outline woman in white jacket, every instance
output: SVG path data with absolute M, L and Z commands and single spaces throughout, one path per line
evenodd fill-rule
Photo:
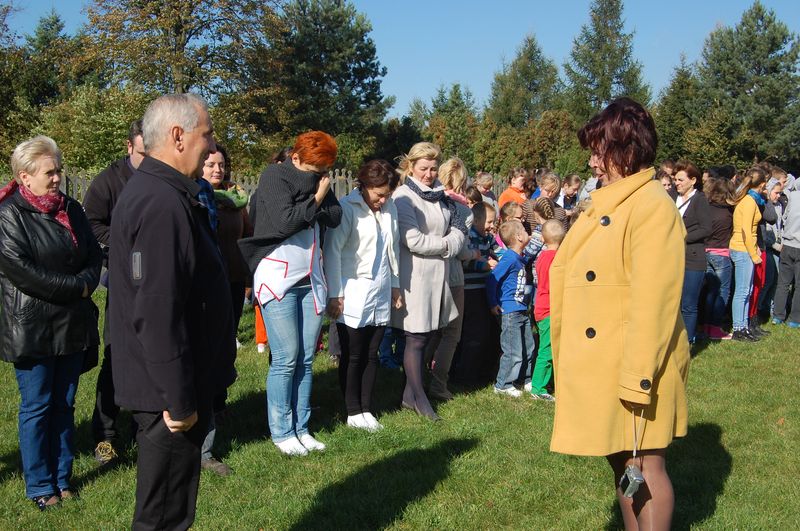
M 358 187 L 340 201 L 342 208 L 342 219 L 340 225 L 327 233 L 324 248 L 324 267 L 328 285 L 328 315 L 335 320 L 342 350 L 339 366 L 339 379 L 348 414 L 347 424 L 352 427 L 374 431 L 383 428 L 371 412 L 371 398 L 378 366 L 378 349 L 386 326 L 390 319 L 391 307 L 399 308 L 403 305 L 398 272 L 399 240 L 397 210 L 391 198 L 399 180 L 391 165 L 383 160 L 372 160 L 363 165 L 357 175 Z

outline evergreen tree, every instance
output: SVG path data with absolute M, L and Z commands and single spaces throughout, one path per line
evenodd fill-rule
M 546 110 L 552 107 L 559 89 L 558 71 L 554 62 L 544 56 L 534 35 L 528 35 L 517 52 L 517 57 L 494 76 L 489 103 L 485 112 L 496 124 L 523 127 L 531 120 L 537 118 Z
M 668 158 L 677 159 L 685 156 L 684 137 L 687 131 L 696 125 L 698 118 L 699 92 L 698 81 L 692 67 L 686 63 L 685 56 L 681 56 L 680 64 L 676 67 L 669 84 L 662 92 L 661 97 L 653 113 L 659 138 L 658 161 Z
M 622 18 L 622 0 L 593 0 L 590 10 L 590 24 L 582 26 L 580 34 L 574 39 L 570 61 L 564 64 L 564 68 L 568 83 L 568 106 L 578 122 L 582 123 L 604 107 L 615 98 L 623 96 L 631 97 L 645 106 L 649 106 L 650 96 L 650 89 L 641 79 L 641 64 L 633 58 L 632 42 L 633 34 L 624 32 L 624 22 Z
M 375 135 L 387 110 L 393 103 L 393 98 L 384 98 L 381 92 L 381 83 L 387 69 L 379 64 L 375 45 L 369 34 L 372 30 L 370 22 L 350 4 L 339 0 L 294 0 L 285 7 L 281 17 L 285 29 L 282 34 L 272 45 L 272 52 L 277 57 L 278 71 L 271 81 L 286 88 L 286 95 L 293 108 L 285 125 L 291 132 L 300 132 L 310 129 L 321 129 L 335 135 L 342 133 L 358 134 L 368 131 Z
M 736 154 L 739 159 L 751 162 L 766 160 L 796 167 L 800 159 L 800 79 L 799 73 L 800 41 L 775 14 L 757 1 L 743 14 L 739 23 L 733 28 L 723 27 L 712 32 L 706 40 L 699 69 L 700 84 L 703 97 L 710 107 L 721 107 L 721 112 L 730 119 L 728 141 L 738 145 Z
M 452 157 L 460 157 L 471 174 L 475 170 L 474 157 L 474 141 L 478 120 L 474 99 L 469 89 L 462 89 L 460 84 L 455 83 L 446 91 L 444 87 L 440 88 L 432 101 L 430 118 L 427 129 L 427 137 L 442 148 L 443 154 L 443 160 Z

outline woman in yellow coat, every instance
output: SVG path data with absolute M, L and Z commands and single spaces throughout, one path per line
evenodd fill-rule
M 675 205 L 659 182 L 652 179 L 657 138 L 652 118 L 638 103 L 621 97 L 592 119 L 577 133 L 583 147 L 591 150 L 590 166 L 603 186 L 591 194 L 591 204 L 568 233 L 551 267 L 551 318 L 556 404 L 551 450 L 567 454 L 607 456 L 617 485 L 629 464 L 638 466 L 645 482 L 633 497 L 627 497 L 618 486 L 617 493 L 626 528 L 669 529 L 674 502 L 672 487 L 665 466 L 666 448 L 673 438 L 687 434 L 687 409 L 685 387 L 689 357 L 689 343 L 679 309 L 684 268 L 685 229 Z M 638 453 L 633 459 L 635 433 Z

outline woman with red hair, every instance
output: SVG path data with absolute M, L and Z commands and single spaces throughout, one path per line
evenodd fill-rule
M 321 131 L 312 131 L 298 136 L 289 163 L 269 165 L 261 175 L 256 196 L 258 214 L 255 221 L 254 236 L 239 241 L 240 248 L 254 274 L 253 290 L 259 304 L 269 339 L 272 360 L 267 379 L 267 414 L 272 440 L 282 453 L 289 455 L 307 455 L 309 451 L 324 450 L 325 446 L 308 432 L 312 378 L 312 363 L 327 301 L 327 291 L 320 250 L 323 230 L 339 226 L 342 210 L 332 190 L 328 173 L 337 158 L 337 144 L 331 136 Z

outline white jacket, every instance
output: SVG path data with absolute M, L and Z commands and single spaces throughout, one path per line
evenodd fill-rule
M 328 298 L 344 297 L 344 281 L 348 279 L 363 278 L 372 279 L 378 236 L 378 229 L 374 215 L 365 202 L 359 190 L 355 190 L 340 200 L 342 211 L 342 218 L 339 226 L 326 232 L 324 247 L 324 266 L 328 287 Z M 382 207 L 379 214 L 381 226 L 390 226 L 388 246 L 389 252 L 389 263 L 391 270 L 391 288 L 399 288 L 399 235 L 397 210 L 393 201 L 390 197 Z

